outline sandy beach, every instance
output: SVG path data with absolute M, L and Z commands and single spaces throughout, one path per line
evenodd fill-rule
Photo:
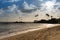
M 53 27 L 47 28 L 46 28 L 34 31 L 30 31 L 26 33 L 24 33 L 17 35 L 5 38 L 1 39 L 0 40 L 60 40 L 60 25 L 58 25 Z

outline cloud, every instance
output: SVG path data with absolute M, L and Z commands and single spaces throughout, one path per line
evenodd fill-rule
M 9 0 L 6 2 L 17 2 L 21 0 L 19 0 Z
M 4 3 L 9 2 L 17 2 L 21 0 L 0 0 L 0 2 Z
M 19 8 L 18 10 L 18 6 L 14 4 L 12 6 L 8 6 L 8 9 L 3 10 L 5 9 L 0 9 L 0 17 L 19 17 L 28 16 L 29 12 L 26 13 L 22 12 Z M 28 11 L 28 10 L 27 9 L 27 11 Z M 30 11 L 30 10 L 29 9 L 29 11 Z M 27 13 L 28 13 L 28 14 L 27 15 Z M 31 13 L 30 12 L 30 14 L 31 14 Z
M 42 1 L 44 0 L 40 0 L 38 1 Z
M 35 4 L 29 4 L 25 1 L 24 0 L 23 7 L 24 8 L 19 9 L 19 6 L 15 4 L 14 4 L 10 6 L 7 7 L 9 8 L 5 10 L 3 9 L 4 8 L 0 9 L 0 17 L 9 17 L 10 18 L 15 17 L 19 17 L 17 18 L 22 17 L 22 19 L 26 20 L 25 19 L 27 18 L 28 20 L 29 17 L 35 20 L 36 19 L 37 20 L 38 18 L 38 20 L 42 19 L 46 19 L 50 18 L 45 15 L 47 12 L 49 15 L 57 18 L 59 15 L 60 17 L 60 8 L 59 10 L 60 6 L 60 3 L 58 2 L 55 1 L 57 0 L 53 0 L 50 2 L 49 0 L 49 2 L 52 4 L 51 2 L 53 2 L 54 4 L 52 9 L 51 6 L 48 5 L 50 10 L 50 7 L 52 10 L 51 11 L 47 9 L 46 8 L 47 3 L 46 2 L 48 2 L 48 1 L 44 2 L 43 4 L 43 2 L 39 4 L 37 4 L 41 7 L 38 8 Z M 10 0 L 7 2 L 17 2 L 17 0 Z M 38 17 L 35 17 L 36 14 L 38 14 Z M 41 0 L 39 1 L 43 1 L 45 0 Z M 46 3 L 46 5 L 44 4 Z M 40 4 L 41 4 L 42 5 L 40 5 Z M 23 17 L 24 17 L 24 18 L 23 19 Z
M 0 15 L 4 12 L 1 8 L 0 10 Z
M 12 6 L 8 6 L 8 10 L 11 12 L 15 11 L 16 10 L 17 12 L 17 7 L 14 3 Z
M 28 10 L 37 8 L 35 5 L 31 4 L 30 5 L 26 2 L 24 2 L 23 5 L 24 5 L 24 9 Z
M 48 1 L 46 2 L 41 4 L 41 10 L 45 11 L 49 13 L 50 12 L 55 8 L 57 9 L 60 5 L 60 3 L 56 2 L 56 0 L 50 0 L 52 1 Z
M 18 17 L 22 15 L 22 12 L 19 10 L 17 5 L 13 4 L 12 6 L 8 6 L 8 10 L 6 10 L 10 13 L 7 15 L 10 15 L 10 17 Z
M 2 14 L 2 17 L 13 17 L 18 16 L 19 11 L 17 6 L 14 4 L 12 6 L 8 6 L 8 10 L 7 8 L 6 10 L 0 9 L 0 18 Z
M 29 5 L 28 3 L 24 1 L 23 5 L 23 9 L 21 11 L 24 13 L 30 13 L 36 11 L 38 7 L 32 4 Z

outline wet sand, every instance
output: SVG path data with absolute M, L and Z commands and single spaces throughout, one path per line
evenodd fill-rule
M 25 33 L 13 36 L 2 39 L 0 39 L 1 40 L 60 40 L 60 25 L 58 26 L 57 26 L 49 28 L 42 29 L 34 31 L 32 31 Z

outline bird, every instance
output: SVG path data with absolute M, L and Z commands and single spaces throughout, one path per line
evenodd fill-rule
M 49 14 L 47 14 L 45 15 L 49 17 Z
M 39 14 L 35 15 L 35 17 L 39 16 L 37 15 Z

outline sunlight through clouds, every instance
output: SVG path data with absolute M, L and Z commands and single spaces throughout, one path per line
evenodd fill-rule
M 44 3 L 42 3 L 42 6 L 41 4 L 43 11 L 45 9 L 45 10 L 49 12 L 50 11 L 51 12 L 54 7 L 56 2 L 54 1 L 48 1 Z M 44 9 L 43 9 L 43 8 L 44 8 Z
M 9 17 L 8 20 L 11 16 L 11 18 L 14 17 L 19 19 L 19 17 L 23 19 L 24 21 L 26 17 L 26 20 L 28 16 L 28 20 L 30 17 L 31 21 L 33 18 L 35 20 L 36 19 L 40 20 L 41 19 L 49 19 L 51 17 L 46 17 L 46 13 L 49 14 L 49 15 L 54 17 L 55 18 L 60 18 L 60 2 L 57 1 L 59 0 L 4 0 L 6 1 L 2 0 L 0 2 L 1 2 L 0 7 L 0 17 Z M 38 14 L 38 16 L 36 18 L 35 15 L 36 15 Z M 25 17 L 25 18 L 24 19 L 24 17 Z

